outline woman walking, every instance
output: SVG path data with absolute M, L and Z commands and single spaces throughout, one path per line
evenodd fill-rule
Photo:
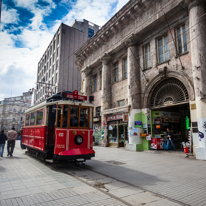
M 4 149 L 5 145 L 5 142 L 7 139 L 6 135 L 4 134 L 4 130 L 1 130 L 0 137 L 0 154 L 2 158 L 3 156 Z

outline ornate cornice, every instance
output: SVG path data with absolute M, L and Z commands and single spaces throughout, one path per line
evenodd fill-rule
M 206 0 L 185 0 L 185 3 L 184 1 L 185 5 L 187 5 L 189 10 L 196 6 L 198 6 L 204 3 L 206 3 Z

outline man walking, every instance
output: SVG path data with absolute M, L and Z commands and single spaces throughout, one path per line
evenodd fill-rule
M 15 146 L 15 140 L 17 137 L 17 132 L 16 132 L 14 127 L 13 126 L 12 130 L 8 131 L 7 136 L 8 140 L 7 145 L 7 149 L 8 153 L 7 156 L 11 155 L 9 156 L 12 157 L 14 148 Z
M 170 143 L 173 147 L 173 150 L 176 150 L 173 139 L 173 133 L 169 130 L 171 129 L 167 128 L 167 139 L 168 137 L 167 142 L 167 151 L 169 148 Z

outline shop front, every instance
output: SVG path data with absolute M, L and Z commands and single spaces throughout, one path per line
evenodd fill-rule
M 93 118 L 93 131 L 94 145 L 100 145 L 102 144 L 103 136 L 102 138 L 103 134 L 103 130 L 101 126 L 101 116 Z
M 166 107 L 159 109 L 151 110 L 151 124 L 152 122 L 151 129 L 152 136 L 151 143 L 151 149 L 167 149 L 167 147 L 166 142 L 168 138 L 167 135 L 167 128 L 171 129 L 170 130 L 173 134 L 174 142 L 176 149 L 184 147 L 183 146 L 182 142 L 189 142 L 190 140 L 188 139 L 189 135 L 190 127 L 190 115 L 189 104 L 183 104 L 176 106 Z M 170 144 L 169 149 L 173 149 Z
M 118 147 L 125 147 L 128 142 L 128 114 L 119 114 L 117 115 L 107 116 L 107 120 L 108 136 L 108 140 L 109 146 Z

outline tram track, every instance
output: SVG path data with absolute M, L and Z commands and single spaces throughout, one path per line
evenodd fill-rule
M 66 169 L 68 168 L 68 163 L 62 163 L 58 164 L 51 164 L 56 168 L 57 168 L 61 171 L 67 174 L 72 176 L 78 180 L 79 180 L 88 185 L 93 187 L 102 192 L 118 200 L 127 205 L 131 206 L 133 204 L 131 204 L 116 196 L 110 193 L 110 190 L 107 188 L 107 184 L 108 185 L 114 181 L 127 185 L 129 187 L 133 187 L 131 188 L 142 190 L 142 193 L 148 192 L 159 198 L 165 199 L 174 203 L 184 206 L 191 206 L 188 204 L 186 204 L 182 202 L 171 198 L 160 194 L 151 190 L 147 189 L 137 185 L 129 183 L 125 181 L 121 180 L 109 175 L 107 175 L 98 171 L 96 171 L 87 165 L 80 165 L 72 164 L 74 168 L 74 166 L 79 169 L 81 169 L 80 174 L 83 171 L 87 170 L 84 175 L 82 173 L 81 175 L 73 169 L 73 171 L 71 167 L 69 167 L 69 171 Z M 102 181 L 100 180 L 104 178 L 99 179 L 90 179 L 86 173 L 89 171 L 92 172 L 96 174 L 100 175 L 105 178 L 109 178 L 113 180 L 110 182 L 100 182 Z M 65 166 L 67 167 L 67 168 L 61 168 Z M 145 203 L 142 203 L 142 205 L 145 205 Z

